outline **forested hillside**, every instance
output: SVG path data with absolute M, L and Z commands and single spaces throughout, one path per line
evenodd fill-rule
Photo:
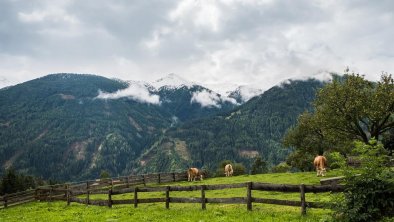
M 285 131 L 296 122 L 298 114 L 309 108 L 316 91 L 323 83 L 315 80 L 301 81 L 292 81 L 275 87 L 239 106 L 234 105 L 233 101 L 198 85 L 174 87 L 165 87 L 155 88 L 148 85 L 142 90 L 148 90 L 149 94 L 160 98 L 160 102 L 156 104 L 141 101 L 131 96 L 111 96 L 124 93 L 132 83 L 92 75 L 54 74 L 0 90 L 0 163 L 2 172 L 10 167 L 27 174 L 53 180 L 79 180 L 99 177 L 102 170 L 107 171 L 111 176 L 124 175 L 132 173 L 178 171 L 192 165 L 215 170 L 219 162 L 226 159 L 243 163 L 247 167 L 259 155 L 270 165 L 283 161 L 289 152 L 281 146 L 281 139 Z M 199 93 L 203 93 L 202 98 L 213 98 L 213 103 L 207 105 L 193 100 Z M 105 99 L 98 97 L 99 94 L 106 95 Z
M 260 156 L 271 166 L 283 161 L 290 151 L 282 146 L 281 141 L 283 135 L 290 126 L 294 125 L 300 113 L 311 108 L 311 102 L 315 97 L 316 91 L 323 86 L 323 82 L 311 79 L 307 81 L 290 81 L 279 86 L 275 86 L 261 95 L 252 99 L 246 103 L 227 113 L 210 118 L 193 121 L 167 131 L 165 135 L 156 142 L 153 147 L 144 154 L 138 167 L 140 171 L 149 172 L 165 171 L 171 169 L 185 168 L 191 166 L 204 167 L 211 171 L 216 169 L 219 163 L 224 160 L 229 160 L 242 163 L 248 168 L 256 156 Z
M 166 101 L 161 101 L 161 105 L 142 102 L 126 96 L 113 99 L 97 99 L 99 92 L 113 93 L 124 90 L 128 87 L 129 83 L 93 75 L 61 74 L 54 74 L 0 90 L 0 163 L 2 173 L 7 168 L 12 167 L 25 173 L 42 177 L 46 179 L 67 180 L 73 180 L 89 178 L 97 178 L 104 169 L 112 175 L 124 175 L 130 173 L 135 160 L 140 156 L 142 150 L 150 146 L 163 131 L 172 125 L 189 119 L 213 115 L 224 110 L 231 110 L 235 105 L 228 104 L 222 107 L 203 107 L 197 103 L 189 102 L 193 92 L 188 88 L 168 90 L 164 88 L 159 91 L 151 90 L 152 95 L 160 95 Z M 194 86 L 198 90 L 202 87 Z

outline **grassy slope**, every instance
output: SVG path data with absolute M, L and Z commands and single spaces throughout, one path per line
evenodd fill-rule
M 331 210 L 325 209 L 308 209 L 305 217 L 300 216 L 300 208 L 261 204 L 253 203 L 253 211 L 247 212 L 245 204 L 233 204 L 229 205 L 207 204 L 207 210 L 201 210 L 201 204 L 170 204 L 170 209 L 167 210 L 164 203 L 148 204 L 140 204 L 136 209 L 131 205 L 114 205 L 112 209 L 105 207 L 93 206 L 89 206 L 73 203 L 68 207 L 65 202 L 54 202 L 50 203 L 42 202 L 37 202 L 19 206 L 13 207 L 0 211 L 0 222 L 5 221 L 318 221 L 323 218 L 328 216 Z M 319 180 L 313 172 L 301 173 L 265 174 L 249 176 L 247 175 L 228 178 L 214 178 L 196 182 L 187 182 L 175 183 L 181 185 L 185 185 L 239 183 L 248 181 L 278 183 L 287 184 L 318 184 Z M 206 191 L 206 197 L 242 197 L 246 196 L 246 189 L 229 189 L 217 191 Z M 270 198 L 299 200 L 299 193 L 285 194 L 277 192 L 265 192 L 253 191 L 253 196 Z M 329 201 L 331 195 L 330 194 L 307 194 L 306 201 Z M 171 192 L 169 196 L 190 197 L 199 197 L 200 192 Z M 138 198 L 157 197 L 163 197 L 165 193 L 141 193 Z M 115 196 L 113 199 L 117 199 L 132 198 L 132 194 Z M 106 195 L 93 195 L 91 199 L 106 199 Z M 329 172 L 328 177 L 333 176 L 337 176 L 337 172 Z

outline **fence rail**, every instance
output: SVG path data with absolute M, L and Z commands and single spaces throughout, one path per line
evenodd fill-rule
M 181 186 L 145 186 L 148 184 L 155 184 L 167 182 L 182 181 L 187 179 L 186 173 L 168 173 L 163 174 L 140 175 L 108 179 L 87 181 L 79 183 L 44 186 L 33 190 L 6 195 L 0 197 L 0 207 L 5 208 L 11 206 L 36 200 L 45 201 L 52 201 L 56 200 L 67 201 L 67 205 L 73 202 L 89 205 L 107 206 L 111 207 L 118 204 L 128 204 L 138 208 L 138 204 L 153 203 L 165 203 L 165 207 L 168 209 L 171 203 L 200 203 L 202 209 L 206 209 L 206 205 L 211 203 L 222 204 L 245 204 L 247 210 L 252 210 L 253 203 L 273 204 L 291 206 L 297 206 L 301 208 L 301 214 L 306 214 L 306 208 L 327 208 L 327 203 L 315 202 L 306 202 L 305 193 L 340 192 L 344 192 L 344 185 L 330 184 L 332 185 L 299 185 L 277 184 L 251 182 L 232 184 L 201 185 Z M 294 193 L 300 193 L 300 200 L 285 200 L 262 198 L 253 196 L 252 191 L 260 191 Z M 242 188 L 246 189 L 246 196 L 240 197 L 206 197 L 205 192 L 211 190 L 237 189 Z M 171 192 L 192 192 L 195 191 L 200 191 L 200 197 L 176 197 L 170 196 Z M 144 193 L 147 192 L 163 192 L 165 196 L 146 198 L 139 198 L 139 193 Z M 102 200 L 92 200 L 89 196 L 93 194 L 105 194 L 109 198 Z M 120 200 L 113 199 L 114 196 L 122 194 L 133 194 L 133 198 Z M 81 195 L 87 195 L 82 198 Z
M 92 180 L 82 182 L 61 184 L 41 186 L 35 189 L 11 194 L 5 194 L 4 196 L 0 196 L 0 209 L 37 200 L 42 201 L 67 200 L 74 202 L 80 202 L 99 205 L 101 201 L 90 200 L 90 194 L 108 194 L 109 189 L 116 191 L 140 185 L 144 185 L 152 183 L 158 183 L 182 181 L 186 180 L 187 176 L 185 172 L 175 172 L 173 173 L 161 173 L 142 175 L 134 175 L 130 176 L 113 178 Z M 86 194 L 87 198 L 82 201 L 75 197 L 76 196 Z
M 112 207 L 113 205 L 124 204 L 134 205 L 134 207 L 138 207 L 139 204 L 152 203 L 165 203 L 165 207 L 168 209 L 170 207 L 170 203 L 201 203 L 202 209 L 206 209 L 206 204 L 210 203 L 223 204 L 246 204 L 248 210 L 252 210 L 252 203 L 272 204 L 290 206 L 297 206 L 301 207 L 301 214 L 306 214 L 306 208 L 328 208 L 327 203 L 315 202 L 307 202 L 305 196 L 306 193 L 339 192 L 343 192 L 345 186 L 341 185 L 298 185 L 276 184 L 250 182 L 246 183 L 229 184 L 207 185 L 177 186 L 140 187 L 135 187 L 117 190 L 113 190 L 111 189 L 105 192 L 101 192 L 108 194 L 108 200 L 90 200 L 87 198 L 81 198 L 75 197 L 76 193 L 69 191 L 68 199 L 68 203 L 73 202 L 95 205 Z M 288 200 L 270 199 L 254 197 L 252 195 L 252 191 L 268 191 L 277 192 L 300 193 L 300 201 Z M 247 197 L 237 197 L 217 198 L 219 197 L 206 198 L 205 191 L 212 190 L 235 189 L 237 188 L 246 188 Z M 196 191 L 201 191 L 201 197 L 171 197 L 170 192 L 181 191 L 187 192 Z M 139 198 L 139 193 L 145 193 L 148 192 L 165 192 L 165 197 Z M 134 194 L 134 198 L 119 200 L 113 200 L 113 196 L 120 195 L 123 194 Z

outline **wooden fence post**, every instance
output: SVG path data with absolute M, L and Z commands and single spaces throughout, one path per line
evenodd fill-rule
M 160 172 L 158 175 L 158 182 L 160 185 L 161 181 Z
M 66 189 L 67 197 L 66 195 L 67 200 L 67 204 L 69 207 L 70 203 L 70 187 L 69 189 L 70 185 L 68 184 Z
M 306 215 L 306 208 L 305 193 L 305 186 L 306 185 L 302 184 L 300 186 L 300 190 L 301 206 L 301 215 Z
M 111 177 L 111 189 L 113 189 L 113 179 Z
M 86 184 L 87 197 L 86 198 L 86 205 L 89 205 L 90 203 L 90 196 L 89 185 L 89 181 L 87 181 Z
M 126 188 L 129 188 L 129 176 L 127 176 L 126 179 Z
M 143 176 L 143 183 L 145 187 L 146 185 L 146 179 L 145 175 L 141 175 Z
M 206 202 L 205 193 L 206 185 L 201 185 L 201 199 L 202 209 L 205 210 L 206 208 Z
M 137 208 L 138 204 L 138 187 L 135 187 L 134 192 L 134 207 Z
M 169 209 L 170 198 L 169 194 L 170 190 L 170 188 L 168 185 L 166 188 L 166 209 Z
M 36 200 L 40 199 L 38 197 L 38 188 L 36 188 L 35 191 L 35 200 Z
M 112 208 L 112 189 L 109 189 L 108 192 L 108 207 L 111 208 Z
M 175 173 L 172 173 L 173 178 L 173 182 L 177 181 L 176 180 L 176 178 Z
M 8 204 L 7 203 L 8 199 L 7 201 L 7 194 L 4 194 L 3 198 L 4 204 L 4 208 L 7 208 Z
M 247 185 L 247 196 L 246 200 L 247 206 L 247 210 L 251 211 L 252 209 L 252 182 L 248 182 Z
M 50 186 L 49 197 L 49 202 L 52 202 L 52 197 L 53 189 L 53 185 Z

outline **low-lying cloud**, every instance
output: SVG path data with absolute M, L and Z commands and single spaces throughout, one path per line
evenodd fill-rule
M 193 92 L 191 100 L 191 103 L 198 103 L 203 107 L 214 107 L 221 108 L 221 104 L 219 103 L 225 102 L 229 102 L 235 104 L 237 104 L 236 100 L 232 98 L 224 97 L 222 97 L 218 94 L 212 91 L 204 90 L 197 92 Z
M 160 96 L 152 94 L 144 87 L 137 84 L 133 84 L 128 87 L 129 88 L 119 90 L 113 93 L 109 93 L 99 90 L 99 95 L 95 98 L 102 99 L 117 99 L 126 97 L 129 98 L 133 99 L 140 102 L 152 104 L 160 105 Z

